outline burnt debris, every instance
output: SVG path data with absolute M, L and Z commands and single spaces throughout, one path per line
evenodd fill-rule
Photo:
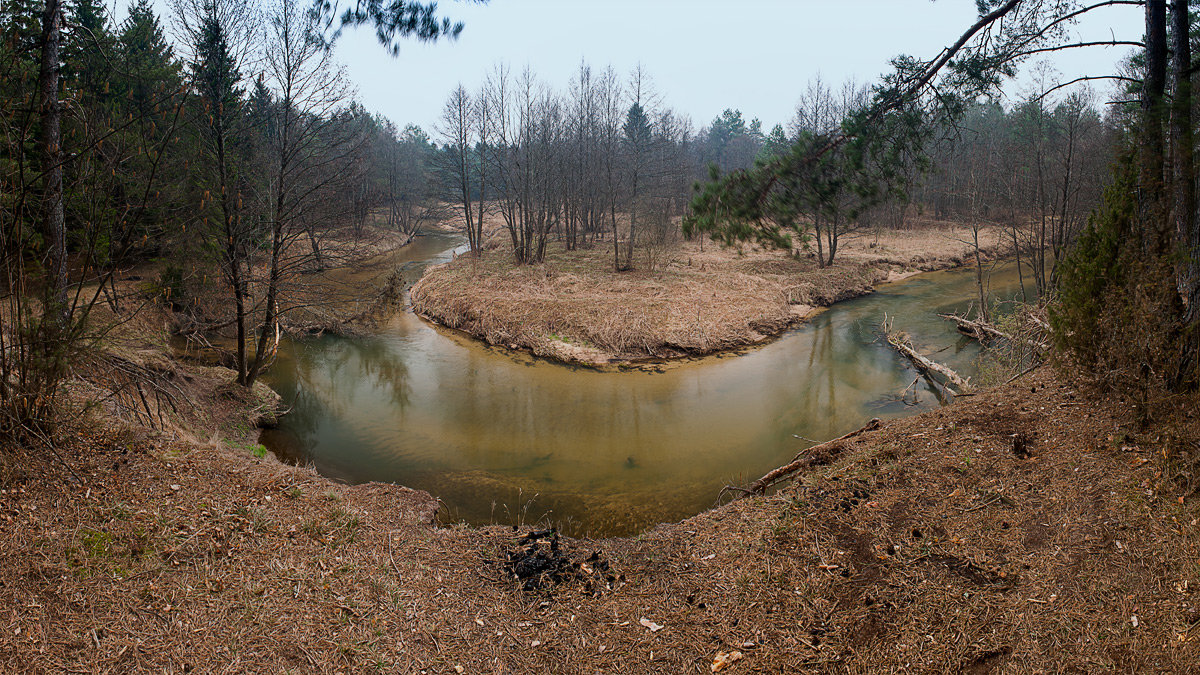
M 583 581 L 587 592 L 597 592 L 602 589 L 608 589 L 618 579 L 612 574 L 609 563 L 602 559 L 600 551 L 594 551 L 585 559 L 573 560 L 567 546 L 561 542 L 558 532 L 554 529 L 532 531 L 517 539 L 507 547 L 502 564 L 506 577 L 518 582 L 524 591 L 538 591 L 573 581 Z

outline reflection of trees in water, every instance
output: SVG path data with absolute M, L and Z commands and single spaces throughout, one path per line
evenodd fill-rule
M 288 399 L 290 410 L 284 418 L 279 428 L 266 430 L 261 434 L 260 441 L 285 462 L 302 464 L 312 460 L 316 445 L 317 430 L 327 422 L 328 416 L 324 415 L 323 406 L 319 398 L 311 390 L 296 385 Z
M 287 429 L 293 433 L 306 452 L 311 451 L 315 445 L 315 438 L 317 430 L 322 426 L 329 417 L 321 400 L 312 390 L 304 387 L 297 387 L 292 402 L 292 409 L 288 416 Z
M 280 393 L 289 409 L 283 418 L 279 429 L 269 430 L 263 434 L 263 442 L 274 452 L 289 461 L 302 462 L 310 460 L 315 449 L 317 431 L 333 417 L 341 413 L 341 408 L 331 411 L 322 394 L 325 390 L 325 381 L 316 381 L 315 375 L 317 356 L 326 350 L 320 349 L 306 350 L 303 344 L 291 343 L 287 349 L 289 359 L 280 362 L 279 366 L 286 368 L 281 375 L 276 373 L 271 384 Z
M 812 325 L 807 374 L 807 382 L 797 390 L 799 406 L 804 412 L 802 417 L 815 425 L 818 420 L 832 420 L 836 412 L 836 388 L 834 353 L 834 325 L 827 315 L 821 315 Z
M 406 353 L 401 349 L 392 349 L 390 344 L 384 340 L 374 338 L 347 340 L 343 341 L 348 347 L 347 353 L 342 357 L 342 363 L 352 361 L 357 367 L 358 378 L 367 380 L 386 391 L 392 404 L 402 410 L 408 407 L 411 400 L 412 389 L 409 380 L 409 369 L 405 359 Z
M 290 407 L 280 429 L 264 436 L 272 450 L 290 460 L 303 462 L 314 458 L 319 431 L 341 420 L 345 421 L 350 412 L 366 402 L 355 398 L 364 394 L 357 390 L 360 383 L 367 383 L 371 388 L 364 396 L 373 400 L 380 391 L 388 393 L 393 407 L 402 408 L 409 403 L 408 369 L 399 351 L 389 349 L 384 340 L 324 338 L 307 343 L 291 345 L 285 376 L 277 378 L 274 384 Z
M 294 375 L 297 389 L 323 393 L 328 415 L 343 418 L 347 410 L 355 404 L 356 387 L 364 382 L 387 392 L 392 403 L 401 409 L 409 404 L 411 389 L 408 382 L 408 370 L 402 350 L 390 349 L 386 341 L 369 338 L 327 338 L 317 342 L 312 349 L 303 350 L 297 357 Z
M 457 449 L 466 461 L 486 464 L 503 452 L 505 465 L 546 466 L 545 456 L 586 458 L 590 461 L 607 461 L 595 451 L 608 449 L 605 444 L 617 430 L 637 429 L 644 414 L 641 373 L 622 373 L 618 383 L 606 375 L 594 373 L 577 374 L 562 366 L 534 363 L 528 365 L 502 361 L 494 355 L 470 350 L 460 359 L 440 359 L 429 361 L 433 379 L 446 385 L 435 388 L 433 404 L 441 417 L 454 426 L 453 436 L 461 441 Z M 672 409 L 675 401 L 668 400 L 655 408 Z M 628 431 L 614 435 L 624 438 L 635 434 Z M 629 452 L 617 458 L 623 463 Z

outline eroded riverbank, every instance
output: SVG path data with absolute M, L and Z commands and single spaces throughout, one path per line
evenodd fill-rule
M 411 291 L 413 310 L 425 318 L 497 345 L 569 363 L 598 366 L 713 354 L 762 343 L 813 316 L 826 306 L 870 293 L 879 283 L 929 271 L 962 266 L 974 254 L 967 230 L 950 225 L 866 235 L 845 239 L 836 264 L 822 270 L 810 257 L 792 257 L 776 251 L 736 251 L 691 241 L 632 272 L 613 273 L 611 255 L 601 246 L 586 250 L 548 252 L 546 263 L 518 266 L 504 249 L 483 251 L 479 259 L 463 256 L 429 269 Z M 997 234 L 989 234 L 983 243 L 983 258 L 988 261 L 1003 251 Z

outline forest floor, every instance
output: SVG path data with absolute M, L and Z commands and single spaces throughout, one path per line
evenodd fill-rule
M 1193 672 L 1200 659 L 1200 498 L 1179 496 L 1170 459 L 1200 435 L 1195 412 L 1141 431 L 1132 421 L 1132 405 L 1044 368 L 1007 385 L 825 448 L 817 466 L 774 495 L 744 499 L 628 539 L 531 539 L 525 527 L 436 527 L 437 501 L 429 494 L 383 484 L 344 486 L 255 452 L 244 412 L 255 402 L 237 399 L 215 379 L 180 370 L 177 379 L 216 402 L 194 420 L 245 438 L 247 444 L 203 442 L 171 433 L 131 433 L 92 426 L 62 451 L 75 469 L 66 471 L 5 455 L 0 504 L 0 672 L 409 672 L 413 673 L 776 672 Z
M 554 244 L 541 265 L 517 265 L 504 244 L 483 252 L 480 260 L 467 256 L 428 270 L 412 289 L 413 309 L 421 316 L 495 344 L 567 362 L 595 365 L 708 354 L 763 342 L 835 302 L 871 293 L 876 284 L 915 273 L 974 263 L 970 229 L 947 223 L 924 223 L 910 230 L 855 234 L 842 240 L 834 265 L 821 270 L 813 258 L 747 247 L 740 252 L 711 243 L 685 242 L 660 254 L 653 268 L 640 251 L 633 271 L 613 272 L 611 242 L 599 241 L 591 248 L 567 251 Z M 981 247 L 988 261 L 1005 252 L 997 232 L 984 232 Z

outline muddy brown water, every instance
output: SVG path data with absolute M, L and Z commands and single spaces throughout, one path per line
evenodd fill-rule
M 352 483 L 386 481 L 429 491 L 443 501 L 442 518 L 476 524 L 530 524 L 546 520 L 575 535 L 627 535 L 658 523 L 682 519 L 712 506 L 724 484 L 744 484 L 788 461 L 801 449 L 857 428 L 873 417 L 891 418 L 915 414 L 940 405 L 929 382 L 919 381 L 917 402 L 898 396 L 917 377 L 910 365 L 876 337 L 885 311 L 923 352 L 968 376 L 977 373 L 979 348 L 935 313 L 964 310 L 976 295 L 972 270 L 926 273 L 879 287 L 876 293 L 836 305 L 769 344 L 737 353 L 611 372 L 563 365 L 490 346 L 401 312 L 370 338 L 325 337 L 287 342 L 267 380 L 292 408 L 278 429 L 264 431 L 261 442 L 285 460 L 313 464 L 324 476 Z M 397 253 L 392 264 L 416 275 L 425 264 L 443 261 L 461 247 L 461 238 L 431 234 Z M 1016 273 L 1010 269 L 992 275 L 991 291 L 1002 298 L 1018 292 Z

